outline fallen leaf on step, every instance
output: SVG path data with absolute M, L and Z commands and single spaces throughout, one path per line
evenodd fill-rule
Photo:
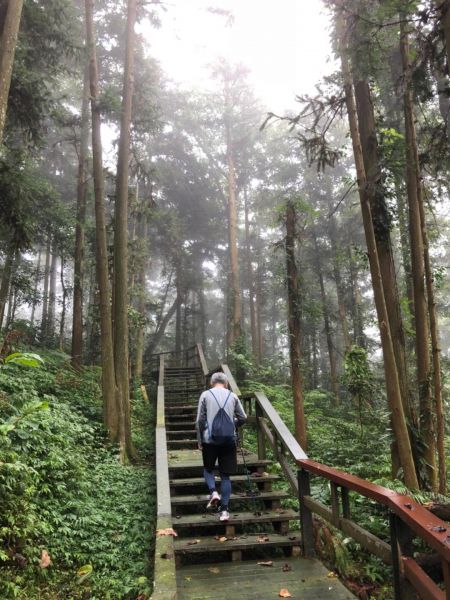
M 335 572 L 331 571 L 327 574 L 328 579 L 329 578 L 336 578 L 337 576 Z
M 285 509 L 281 508 L 276 508 L 275 511 L 276 512 L 280 514 L 284 514 L 286 511 Z
M 189 582 L 193 579 L 192 578 L 191 576 L 185 576 L 184 579 Z
M 196 540 L 192 540 L 188 542 L 187 541 L 187 545 L 195 545 L 199 543 L 200 543 L 200 539 L 194 539 Z
M 257 562 L 258 565 L 268 567 L 272 567 L 273 565 L 273 561 L 269 561 L 271 560 L 267 561 L 261 561 Z
M 288 572 L 292 570 L 291 564 L 290 566 L 288 563 L 285 563 L 282 568 L 283 573 L 284 572 Z
M 281 589 L 278 595 L 282 598 L 291 598 L 292 596 L 289 591 L 288 589 L 284 588 L 282 589 Z
M 220 569 L 216 567 L 212 567 L 208 568 L 208 571 L 212 573 L 216 574 L 220 573 Z
M 42 568 L 46 568 L 50 566 L 51 564 L 51 558 L 49 554 L 46 550 L 42 550 L 41 554 L 41 558 L 39 562 L 39 566 Z
M 257 539 L 258 542 L 261 543 L 267 542 L 269 541 L 269 537 L 267 536 L 259 536 Z
M 297 537 L 295 536 L 289 536 L 288 539 L 292 541 L 297 539 Z
M 225 536 L 215 536 L 215 539 L 219 541 L 219 542 L 223 542 L 227 541 L 227 537 Z
M 173 528 L 167 528 L 163 529 L 157 529 L 156 534 L 158 537 L 165 536 L 172 536 L 177 537 L 178 535 L 174 530 Z

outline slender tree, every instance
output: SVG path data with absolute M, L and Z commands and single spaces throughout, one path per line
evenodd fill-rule
M 128 364 L 129 358 L 128 340 L 129 338 L 128 325 L 128 195 L 129 173 L 130 137 L 134 83 L 135 24 L 136 20 L 136 0 L 128 0 L 127 7 L 126 42 L 120 132 L 116 182 L 114 248 L 114 364 L 116 383 L 119 396 L 120 432 L 120 441 L 123 460 L 133 458 L 134 454 L 131 437 Z
M 286 233 L 285 242 L 286 265 L 287 279 L 288 303 L 288 327 L 292 388 L 294 403 L 293 407 L 295 427 L 295 437 L 304 450 L 306 450 L 307 442 L 306 422 L 304 412 L 303 385 L 300 367 L 301 352 L 300 337 L 300 300 L 298 286 L 298 272 L 295 255 L 296 224 L 297 218 L 295 206 L 291 200 L 286 203 L 285 220 Z
M 383 290 L 381 271 L 378 256 L 370 204 L 370 200 L 367 194 L 367 182 L 359 133 L 356 106 L 352 83 L 352 77 L 349 62 L 344 18 L 341 12 L 336 11 L 339 51 L 344 82 L 345 99 L 353 148 L 363 222 L 367 246 L 375 302 L 378 318 L 384 361 L 384 365 L 387 394 L 391 412 L 394 433 L 398 447 L 400 462 L 406 484 L 412 488 L 418 488 L 418 483 L 404 411 L 390 328 L 388 312 Z
M 99 295 L 100 334 L 102 376 L 103 409 L 104 421 L 111 440 L 116 441 L 118 437 L 119 426 L 117 398 L 114 368 L 111 310 L 111 299 L 108 268 L 108 261 L 104 198 L 104 186 L 101 133 L 101 109 L 99 103 L 98 69 L 94 25 L 94 0 L 85 0 L 86 24 L 86 36 L 89 60 L 90 90 L 92 121 L 92 149 L 95 207 L 96 233 L 96 270 Z
M 77 202 L 77 214 L 75 238 L 74 271 L 73 296 L 72 348 L 72 366 L 79 371 L 83 361 L 83 291 L 84 269 L 84 238 L 86 211 L 88 165 L 89 114 L 89 93 L 90 89 L 89 76 L 89 64 L 86 62 L 81 113 L 81 120 L 80 141 L 78 153 Z
M 413 285 L 416 347 L 417 379 L 419 395 L 420 427 L 420 433 L 425 446 L 423 454 L 427 467 L 428 482 L 433 490 L 437 490 L 437 480 L 435 462 L 435 443 L 433 421 L 433 413 L 431 399 L 431 377 L 429 324 L 425 277 L 424 248 L 421 214 L 421 207 L 423 203 L 423 196 L 418 154 L 411 82 L 410 56 L 408 34 L 405 25 L 401 18 L 400 46 L 404 75 L 404 96 L 406 171 L 407 192 L 409 211 L 409 223 Z
M 2 143 L 7 111 L 8 100 L 12 73 L 15 53 L 21 18 L 23 5 L 23 0 L 8 0 L 7 2 L 5 19 L 1 33 L 0 44 L 0 143 Z

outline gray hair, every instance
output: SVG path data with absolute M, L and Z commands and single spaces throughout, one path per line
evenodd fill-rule
M 212 387 L 215 383 L 220 383 L 226 385 L 228 384 L 228 379 L 226 375 L 221 372 L 217 372 L 212 375 L 210 382 Z

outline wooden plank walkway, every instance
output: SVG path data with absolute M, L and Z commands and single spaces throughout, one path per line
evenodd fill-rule
M 179 600 L 278 600 L 280 589 L 287 589 L 292 596 L 293 600 L 354 600 L 355 596 L 335 577 L 328 577 L 328 570 L 318 561 L 313 559 L 295 558 L 274 559 L 272 568 L 258 565 L 256 560 L 249 561 L 222 563 L 209 563 L 198 565 L 186 565 L 179 568 L 177 572 L 178 596 Z M 286 564 L 290 571 L 282 571 Z
M 354 597 L 336 577 L 330 577 L 328 571 L 318 560 L 301 558 L 301 536 L 298 530 L 299 511 L 283 507 L 283 502 L 291 496 L 285 491 L 273 487 L 281 477 L 267 472 L 272 462 L 258 458 L 257 454 L 244 449 L 245 463 L 239 451 L 238 456 L 238 475 L 232 476 L 233 486 L 230 508 L 230 520 L 226 523 L 219 522 L 218 513 L 206 511 L 207 491 L 203 478 L 203 467 L 201 453 L 196 447 L 194 424 L 199 387 L 195 398 L 186 398 L 185 389 L 191 394 L 193 374 L 186 368 L 184 371 L 166 371 L 164 379 L 166 389 L 170 389 L 170 400 L 166 401 L 164 413 L 167 452 L 167 495 L 171 524 L 177 534 L 173 539 L 170 551 L 159 554 L 163 559 L 175 560 L 176 600 L 267 600 L 280 598 L 279 591 L 286 588 L 293 598 L 299 600 L 350 600 Z M 273 561 L 271 566 L 260 566 L 257 561 Z M 252 494 L 246 489 L 248 476 L 251 480 Z M 245 464 L 250 472 L 247 477 Z M 164 591 L 157 597 L 164 598 Z

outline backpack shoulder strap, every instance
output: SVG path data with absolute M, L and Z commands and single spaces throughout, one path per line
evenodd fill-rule
M 226 405 L 228 401 L 228 400 L 230 397 L 232 392 L 230 390 L 223 406 L 224 409 Z
M 219 402 L 217 398 L 214 393 L 213 393 L 211 389 L 209 390 L 208 390 L 211 394 L 215 400 L 217 404 L 219 406 L 219 410 L 220 409 L 224 407 L 221 407 Z

